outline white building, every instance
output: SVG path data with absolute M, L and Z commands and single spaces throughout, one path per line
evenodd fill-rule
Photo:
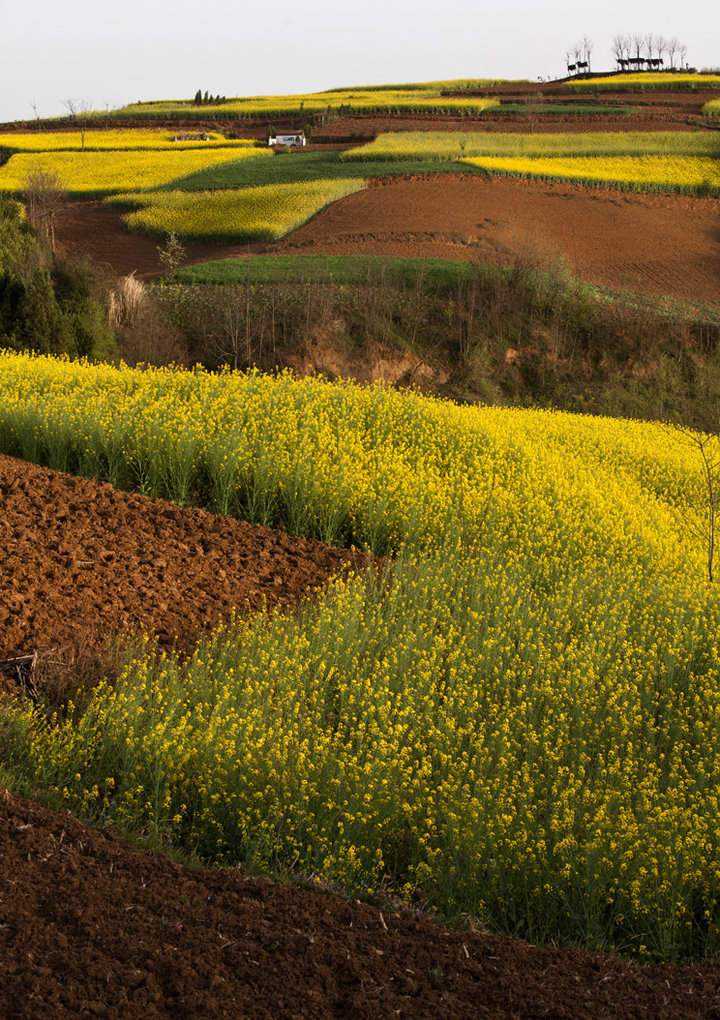
M 268 138 L 268 146 L 278 145 L 287 146 L 305 146 L 307 143 L 303 132 L 299 132 L 294 134 L 279 134 Z

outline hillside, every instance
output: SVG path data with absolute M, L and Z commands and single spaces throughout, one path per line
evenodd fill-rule
M 99 1016 L 720 1017 L 720 842 L 716 824 L 720 765 L 720 611 L 715 543 L 720 377 L 720 136 L 715 108 L 720 77 L 676 74 L 666 81 L 432 82 L 294 96 L 142 103 L 60 124 L 4 125 L 0 131 L 0 504 L 5 536 L 0 575 L 0 805 L 4 878 L 0 1012 L 10 1017 Z M 264 143 L 267 130 L 306 131 L 305 147 L 273 154 Z

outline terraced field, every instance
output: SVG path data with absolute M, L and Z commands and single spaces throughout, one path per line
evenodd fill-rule
M 707 574 L 703 476 L 693 440 L 660 426 L 544 412 L 461 407 L 407 393 L 271 377 L 121 370 L 1 353 L 0 500 L 5 528 L 0 605 L 1 657 L 38 656 L 3 671 L 0 778 L 56 807 L 54 812 L 0 790 L 0 851 L 12 876 L 3 889 L 0 1003 L 8 1016 L 295 1016 L 301 1004 L 311 1016 L 714 1016 L 720 1012 L 717 786 L 720 603 Z M 73 166 L 77 190 L 55 228 L 60 250 L 92 253 L 123 272 L 157 273 L 157 236 L 130 233 L 118 210 L 78 195 L 131 188 L 135 205 L 209 222 L 218 205 L 226 222 L 259 191 L 270 197 L 267 237 L 287 189 L 291 204 L 323 180 L 345 195 L 271 243 L 233 225 L 223 244 L 188 241 L 190 260 L 257 253 L 434 256 L 545 268 L 618 288 L 718 301 L 720 222 L 712 178 L 688 195 L 612 191 L 570 182 L 499 178 L 489 160 L 613 159 L 701 161 L 717 154 L 717 134 L 685 122 L 688 131 L 602 138 L 566 125 L 552 143 L 528 125 L 551 117 L 506 85 L 468 116 L 506 118 L 507 131 L 464 132 L 447 112 L 441 139 L 374 143 L 377 159 L 325 148 L 273 157 L 239 139 L 178 152 L 167 131 L 48 138 L 8 141 L 4 174 Z M 375 124 L 377 96 L 357 89 L 345 125 Z M 678 92 L 683 117 L 711 124 L 705 94 Z M 150 852 L 151 845 L 233 868 L 187 867 Z M 422 124 L 431 95 L 395 115 Z M 308 889 L 251 878 L 257 871 L 291 877 Z M 104 179 L 80 169 L 95 160 L 116 169 Z M 641 95 L 645 119 L 668 107 Z M 141 839 L 142 849 L 124 843 L 108 823 Z M 633 955 L 643 966 L 595 950 L 611 948 Z M 183 217 L 150 228 L 183 232 Z

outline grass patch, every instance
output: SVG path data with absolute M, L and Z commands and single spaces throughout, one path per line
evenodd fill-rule
M 275 184 L 295 184 L 319 180 L 340 180 L 359 177 L 366 179 L 396 176 L 462 172 L 453 166 L 445 166 L 431 160 L 417 159 L 405 161 L 400 166 L 396 160 L 347 162 L 343 158 L 341 152 L 325 150 L 317 152 L 289 153 L 254 164 L 250 161 L 213 167 L 176 179 L 167 185 L 168 190 L 180 189 L 186 191 L 243 188 Z

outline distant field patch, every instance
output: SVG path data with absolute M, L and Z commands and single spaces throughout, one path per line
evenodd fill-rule
M 597 91 L 641 91 L 654 89 L 675 90 L 712 89 L 720 88 L 720 75 L 677 73 L 639 72 L 598 77 L 566 82 L 563 86 L 564 91 L 577 93 Z
M 0 133 L 0 148 L 16 152 L 44 152 L 81 150 L 90 151 L 104 151 L 158 149 L 196 149 L 220 147 L 241 147 L 256 146 L 258 141 L 251 139 L 227 139 L 216 131 L 208 141 L 186 139 L 179 141 L 173 141 L 182 133 L 158 129 L 134 128 L 121 130 L 115 129 L 96 129 L 49 132 L 14 132 Z
M 170 115 L 181 115 L 185 118 L 230 117 L 290 117 L 340 110 L 353 113 L 430 112 L 440 113 L 457 112 L 476 114 L 499 106 L 499 100 L 476 96 L 442 95 L 442 88 L 416 86 L 401 89 L 383 88 L 365 88 L 336 90 L 312 94 L 262 96 L 232 99 L 198 106 L 191 101 L 166 101 L 132 104 L 113 112 L 112 116 L 121 117 L 164 118 Z
M 130 229 L 161 235 L 175 232 L 178 237 L 189 240 L 235 241 L 240 240 L 277 240 L 304 223 L 325 206 L 365 187 L 367 183 L 359 178 L 337 181 L 317 181 L 301 184 L 289 184 L 227 191 L 193 192 L 169 191 L 118 195 L 107 203 L 115 207 L 135 207 L 124 219 Z
M 598 156 L 677 155 L 720 156 L 720 137 L 710 133 L 668 132 L 604 132 L 541 134 L 532 133 L 458 132 L 432 132 L 389 132 L 378 136 L 373 142 L 340 154 L 343 162 L 386 160 L 432 160 L 445 161 L 477 156 Z
M 28 177 L 37 170 L 56 175 L 62 188 L 72 195 L 99 196 L 141 187 L 150 189 L 209 166 L 242 159 L 268 159 L 273 157 L 269 150 L 238 147 L 215 149 L 204 151 L 181 150 L 92 152 L 17 153 L 0 170 L 0 191 L 19 193 L 25 189 Z
M 580 184 L 609 186 L 636 191 L 670 191 L 688 194 L 706 193 L 715 195 L 720 194 L 720 165 L 717 160 L 699 157 L 667 157 L 663 156 L 581 158 L 475 157 L 466 161 L 492 174 L 572 182 Z
M 637 108 L 628 106 L 614 106 L 599 104 L 566 102 L 562 103 L 543 102 L 537 103 L 527 103 L 514 101 L 508 103 L 501 101 L 501 113 L 529 114 L 540 115 L 571 116 L 581 116 L 610 115 L 615 116 L 630 115 L 638 112 Z

